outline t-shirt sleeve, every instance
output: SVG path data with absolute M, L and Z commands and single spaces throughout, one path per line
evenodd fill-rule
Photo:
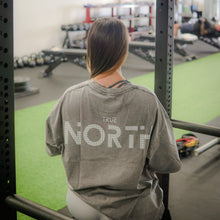
M 156 97 L 156 115 L 154 123 L 154 125 L 152 128 L 150 143 L 148 154 L 149 166 L 149 168 L 159 173 L 170 173 L 179 171 L 181 167 L 181 162 L 179 156 L 173 131 L 172 125 L 166 112 L 162 105 Z
M 63 128 L 62 117 L 62 108 L 63 98 L 62 96 L 53 108 L 48 117 L 46 121 L 45 139 L 46 145 L 46 152 L 51 156 L 53 156 L 61 154 L 63 146 L 64 146 Z

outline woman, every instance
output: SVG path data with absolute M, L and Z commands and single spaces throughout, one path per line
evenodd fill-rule
M 197 22 L 193 23 L 184 23 L 180 24 L 178 23 L 174 24 L 174 36 L 177 36 L 178 32 L 179 29 L 183 35 L 185 33 L 190 33 L 199 36 L 209 36 L 216 37 L 220 36 L 220 25 L 216 22 L 213 24 L 210 22 L 205 18 L 200 18 Z
M 155 172 L 164 173 L 175 172 L 179 170 L 181 166 L 170 121 L 164 109 L 153 92 L 146 88 L 128 82 L 122 74 L 121 67 L 127 56 L 129 39 L 127 30 L 121 21 L 113 18 L 104 18 L 96 21 L 92 26 L 88 34 L 87 53 L 87 63 L 88 69 L 91 74 L 91 79 L 68 89 L 59 100 L 48 117 L 46 124 L 46 137 L 47 153 L 52 156 L 61 154 L 67 178 L 68 189 L 67 198 L 67 205 L 72 215 L 79 220 L 105 220 L 109 219 L 122 220 L 130 220 L 161 219 L 164 209 L 162 199 L 162 191 L 158 184 L 158 179 Z

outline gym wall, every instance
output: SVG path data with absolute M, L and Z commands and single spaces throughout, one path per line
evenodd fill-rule
M 212 19 L 212 17 L 217 17 L 215 18 L 220 19 L 220 0 L 205 0 L 204 5 L 204 17 L 206 17 L 210 19 Z
M 61 45 L 66 33 L 61 31 L 61 24 L 81 23 L 84 19 L 85 21 L 86 11 L 82 5 L 91 4 L 98 4 L 117 3 L 121 2 L 117 0 L 52 0 L 15 0 L 14 3 L 14 56 L 20 57 L 24 55 L 29 55 L 35 52 L 39 52 L 44 49 L 50 48 L 53 46 Z M 91 10 L 91 15 L 95 14 L 95 10 Z M 104 10 L 101 12 L 104 13 Z

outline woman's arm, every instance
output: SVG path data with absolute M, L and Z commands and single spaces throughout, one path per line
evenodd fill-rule
M 45 139 L 46 145 L 46 152 L 49 154 L 47 155 L 53 156 L 61 154 L 62 150 L 64 146 L 63 128 L 62 117 L 62 103 L 63 101 L 62 96 L 60 99 L 53 108 L 51 112 L 46 121 Z
M 158 99 L 157 102 L 157 112 L 153 129 L 151 135 L 149 150 L 148 152 L 149 166 L 150 169 L 153 170 L 158 173 L 169 173 L 176 172 L 180 170 L 182 164 L 180 160 L 173 131 L 172 125 L 167 114 L 165 110 L 159 101 Z

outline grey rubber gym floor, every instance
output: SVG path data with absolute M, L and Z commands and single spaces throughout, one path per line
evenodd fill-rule
M 183 166 L 180 172 L 170 175 L 170 189 L 169 204 L 171 215 L 173 220 L 220 220 L 220 145 L 217 145 L 196 158 L 192 156 L 182 159 Z M 70 86 L 88 79 L 89 75 L 87 71 L 69 62 L 63 63 L 53 71 L 53 76 L 48 78 L 43 78 L 41 73 L 47 66 L 19 69 L 15 70 L 15 76 L 26 76 L 30 77 L 32 86 L 40 89 L 40 93 L 29 97 L 19 98 L 15 100 L 15 108 L 16 110 L 48 102 L 56 99 Z M 127 79 L 131 78 L 154 71 L 154 65 L 139 58 L 132 54 L 129 54 L 126 62 L 123 68 L 123 72 Z M 215 48 L 200 41 L 198 41 L 193 45 L 188 45 L 186 49 L 188 52 L 195 55 L 200 58 L 220 51 Z M 215 137 L 199 134 L 195 134 L 199 137 L 201 145 L 213 139 Z M 177 54 L 174 54 L 174 66 L 185 62 L 184 58 Z M 220 127 L 220 117 L 219 117 L 208 124 Z M 59 211 L 69 216 L 69 213 L 66 207 Z

